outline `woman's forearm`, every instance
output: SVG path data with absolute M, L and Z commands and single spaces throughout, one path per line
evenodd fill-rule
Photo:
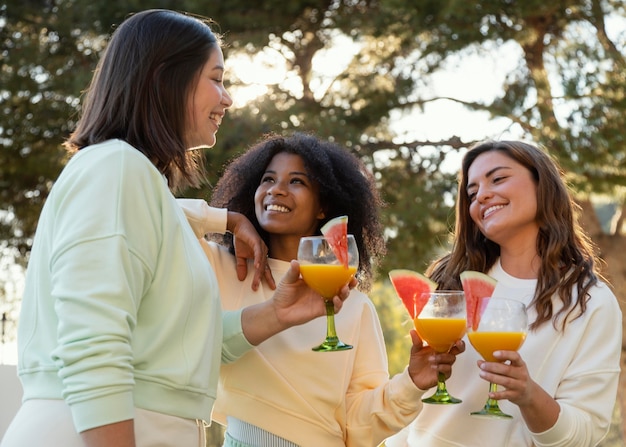
M 81 436 L 87 447 L 135 447 L 134 426 L 134 421 L 132 419 L 105 425 L 81 432 Z

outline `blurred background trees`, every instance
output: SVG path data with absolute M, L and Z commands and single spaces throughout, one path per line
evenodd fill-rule
M 484 0 L 476 3 L 463 0 L 259 0 L 253 3 L 243 0 L 106 0 L 29 0 L 0 2 L 0 251 L 0 311 L 16 317 L 16 265 L 25 267 L 41 207 L 66 158 L 60 144 L 74 126 L 83 91 L 110 32 L 131 12 L 154 7 L 176 9 L 214 18 L 226 41 L 227 84 L 236 101 L 221 127 L 217 145 L 206 153 L 211 182 L 216 182 L 224 163 L 268 132 L 310 131 L 343 144 L 367 162 L 376 175 L 388 206 L 382 211 L 388 238 L 388 255 L 379 270 L 381 282 L 372 294 L 385 327 L 392 370 L 397 371 L 405 363 L 406 327 L 397 328 L 403 314 L 392 304 L 396 299 L 386 286 L 386 271 L 400 267 L 421 271 L 438 251 L 445 250 L 454 220 L 454 202 L 459 155 L 473 142 L 488 138 L 527 139 L 543 145 L 561 164 L 582 208 L 584 223 L 607 263 L 605 272 L 622 301 L 626 287 L 626 243 L 623 220 L 626 207 L 626 7 L 622 0 Z M 423 117 L 435 110 L 445 110 L 438 123 L 424 121 Z M 187 192 L 186 196 L 210 197 L 210 186 Z M 446 73 L 457 70 L 463 74 L 446 84 Z M 468 131 L 465 121 L 474 123 Z

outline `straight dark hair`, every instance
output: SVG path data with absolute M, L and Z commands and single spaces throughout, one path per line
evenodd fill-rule
M 205 178 L 203 151 L 199 150 L 189 151 L 183 139 L 187 116 L 187 102 L 203 67 L 213 52 L 221 46 L 221 37 L 210 29 L 213 22 L 209 19 L 166 10 L 155 9 L 136 13 L 124 21 L 114 32 L 107 47 L 98 63 L 90 84 L 84 95 L 82 114 L 75 130 L 64 144 L 71 154 L 85 147 L 111 139 L 122 139 L 147 156 L 158 170 L 165 175 L 172 190 L 177 191 L 189 186 L 198 187 Z

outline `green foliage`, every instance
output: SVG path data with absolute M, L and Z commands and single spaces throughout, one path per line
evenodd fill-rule
M 384 264 L 421 270 L 436 251 L 445 248 L 453 220 L 454 176 L 440 171 L 441 162 L 467 145 L 456 136 L 452 124 L 449 141 L 438 142 L 420 141 L 396 144 L 389 112 L 410 113 L 435 98 L 422 98 L 419 87 L 425 82 L 422 77 L 436 72 L 447 57 L 477 51 L 486 43 L 517 42 L 525 57 L 508 75 L 501 97 L 465 104 L 469 109 L 486 111 L 495 117 L 506 117 L 556 154 L 579 191 L 600 191 L 611 195 L 626 182 L 623 132 L 626 102 L 623 46 L 610 41 L 602 33 L 605 15 L 582 1 L 514 2 L 491 0 L 477 3 L 454 0 L 413 2 L 398 0 L 369 1 L 269 0 L 257 2 L 252 9 L 247 1 L 170 1 L 120 0 L 98 1 L 63 0 L 57 2 L 31 1 L 3 6 L 1 93 L 0 209 L 9 212 L 0 224 L 2 240 L 27 255 L 40 209 L 65 160 L 61 144 L 74 125 L 83 91 L 111 29 L 130 13 L 148 7 L 171 8 L 215 18 L 227 42 L 226 55 L 253 54 L 270 47 L 289 78 L 300 84 L 287 89 L 281 79 L 266 87 L 268 92 L 242 108 L 232 108 L 220 131 L 217 145 L 206 153 L 210 184 L 204 189 L 185 192 L 187 196 L 210 197 L 210 188 L 227 162 L 266 133 L 299 130 L 312 131 L 346 145 L 373 168 L 387 204 L 383 217 L 388 230 L 389 254 Z M 354 57 L 331 62 L 343 64 L 322 92 L 313 88 L 324 76 L 314 69 L 314 56 L 331 47 L 338 32 L 350 38 L 360 47 Z M 548 64 L 560 75 L 560 111 L 555 111 L 554 86 L 546 83 Z M 604 11 L 625 17 L 624 7 L 618 2 L 604 1 Z M 229 83 L 234 92 L 246 84 L 232 72 Z M 588 32 L 585 39 L 577 38 L 580 28 Z
M 388 354 L 388 362 L 390 375 L 392 376 L 402 371 L 408 365 L 410 350 L 412 345 L 409 332 L 413 327 L 413 323 L 410 318 L 400 299 L 397 296 L 385 273 L 384 281 L 377 282 L 370 293 L 370 297 L 375 305 L 381 324 Z
M 429 80 L 453 57 L 485 53 L 506 43 L 516 45 L 521 56 L 518 64 L 509 70 L 500 96 L 471 102 L 458 99 L 468 110 L 487 112 L 492 117 L 506 118 L 529 138 L 545 146 L 560 162 L 576 190 L 582 193 L 598 192 L 623 199 L 626 180 L 626 148 L 624 138 L 626 98 L 625 33 L 610 37 L 606 31 L 608 14 L 626 21 L 626 6 L 618 0 L 587 1 L 583 0 L 530 1 L 398 0 L 261 0 L 252 5 L 245 0 L 123 0 L 56 0 L 0 3 L 0 111 L 0 247 L 16 247 L 23 261 L 27 258 L 40 209 L 66 158 L 60 145 L 74 127 L 83 91 L 112 29 L 130 13 L 147 8 L 169 8 L 212 17 L 225 38 L 227 62 L 238 56 L 270 52 L 285 73 L 267 86 L 267 92 L 242 107 L 231 109 L 221 128 L 216 146 L 206 152 L 209 185 L 201 190 L 187 191 L 184 195 L 207 198 L 224 165 L 267 132 L 311 131 L 345 145 L 372 167 L 387 205 L 382 214 L 390 246 L 381 271 L 399 267 L 423 271 L 429 260 L 446 247 L 454 218 L 455 175 L 441 170 L 443 163 L 472 143 L 456 136 L 454 122 L 450 122 L 450 135 L 443 141 L 411 141 L 411 135 L 400 140 L 393 130 L 394 116 L 407 116 L 439 98 L 429 96 Z M 335 45 L 337 35 L 352 41 L 356 51 L 324 62 L 324 69 L 332 69 L 332 76 L 322 72 L 316 58 Z M 232 69 L 227 76 L 232 93 L 248 85 Z

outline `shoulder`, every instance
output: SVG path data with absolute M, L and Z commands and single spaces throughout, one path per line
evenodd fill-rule
M 608 285 L 602 281 L 598 281 L 598 283 L 590 288 L 588 292 L 588 296 L 585 302 L 585 310 L 583 312 L 576 300 L 577 294 L 577 289 L 575 285 L 572 292 L 574 300 L 571 304 L 572 313 L 567 316 L 570 323 L 576 325 L 587 324 L 591 321 L 601 322 L 599 326 L 606 330 L 611 330 L 616 325 L 621 325 L 622 315 L 621 307 L 616 297 Z M 598 326 L 595 322 L 594 325 Z
M 588 309 L 594 309 L 603 310 L 607 312 L 616 312 L 621 315 L 621 309 L 617 298 L 611 288 L 603 281 L 599 280 L 597 284 L 592 287 L 589 291 L 589 297 L 587 304 Z
M 151 161 L 140 151 L 126 142 L 118 139 L 112 139 L 104 142 L 86 147 L 82 149 L 76 154 L 72 158 L 67 165 L 67 169 L 82 172 L 88 172 L 95 175 L 101 173 L 112 177 L 121 176 L 131 171 L 134 177 L 138 176 L 142 172 L 152 177 L 163 177 Z
M 142 159 L 148 162 L 150 161 L 136 148 L 123 140 L 116 139 L 106 140 L 106 141 L 85 147 L 77 152 L 71 159 L 68 164 L 82 162 L 87 159 L 92 160 L 106 161 L 111 159 L 116 160 L 120 160 L 120 156 L 129 157 L 129 160 L 141 161 Z
M 72 157 L 63 170 L 55 183 L 51 197 L 53 201 L 57 198 L 87 196 L 86 200 L 93 202 L 94 206 L 112 201 L 139 201 L 144 202 L 161 198 L 165 192 L 169 192 L 166 179 L 144 155 L 132 146 L 120 140 L 108 140 L 108 141 L 82 149 Z M 72 200 L 73 203 L 80 204 L 81 200 Z

